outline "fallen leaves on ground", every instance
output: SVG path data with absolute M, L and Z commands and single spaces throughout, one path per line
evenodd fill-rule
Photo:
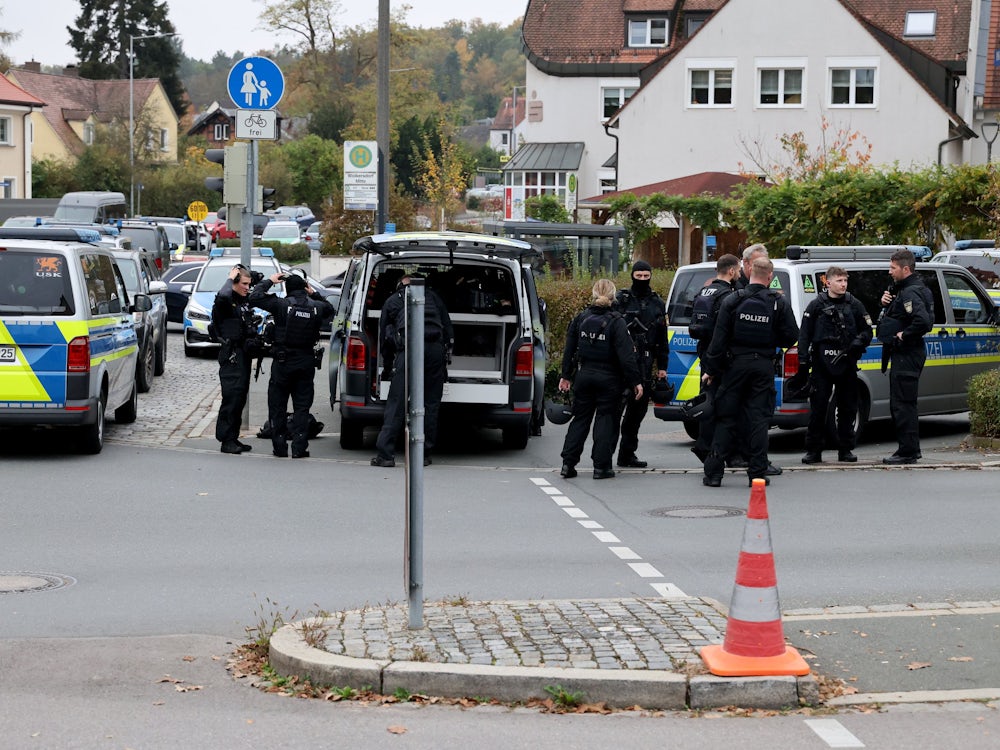
M 387 728 L 387 732 L 399 735 L 406 733 L 407 729 L 405 727 L 397 725 L 393 725 L 388 727 Z
M 933 663 L 925 662 L 912 662 L 907 665 L 907 669 L 912 671 L 931 667 Z
M 959 657 L 949 657 L 947 661 L 958 662 L 970 662 L 974 661 L 973 657 L 965 656 Z

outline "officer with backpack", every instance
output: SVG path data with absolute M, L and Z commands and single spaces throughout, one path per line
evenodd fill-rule
M 847 291 L 849 273 L 841 267 L 831 265 L 826 272 L 826 289 L 806 307 L 799 333 L 799 377 L 808 376 L 810 389 L 810 415 L 805 442 L 806 455 L 801 459 L 804 464 L 821 463 L 828 409 L 832 394 L 836 394 L 838 452 L 839 462 L 855 463 L 858 457 L 852 452 L 856 442 L 854 426 L 858 408 L 858 386 L 857 363 L 872 339 L 872 320 L 862 303 Z
M 564 393 L 573 388 L 572 420 L 568 428 L 562 452 L 561 477 L 570 478 L 577 476 L 576 466 L 580 459 L 592 419 L 594 424 L 592 454 L 594 479 L 613 478 L 612 457 L 617 442 L 623 392 L 626 386 L 636 401 L 644 394 L 633 343 L 623 316 L 611 309 L 616 293 L 615 285 L 609 279 L 599 279 L 592 288 L 592 304 L 571 321 L 567 334 L 558 389 Z
M 391 377 L 390 387 L 385 406 L 383 423 L 376 442 L 377 455 L 370 460 L 371 466 L 395 467 L 395 444 L 404 427 L 406 407 L 405 398 L 406 287 L 411 283 L 411 275 L 404 275 L 397 284 L 397 288 L 382 307 L 379 326 L 379 337 L 384 367 Z M 429 287 L 425 291 L 424 320 L 424 421 L 425 441 L 424 466 L 432 463 L 431 452 L 436 442 L 438 415 L 454 334 L 450 316 L 440 296 Z
M 754 478 L 768 479 L 767 435 L 775 403 L 774 373 L 777 350 L 794 344 L 798 336 L 798 328 L 790 304 L 781 293 L 769 288 L 773 275 L 773 264 L 768 258 L 757 258 L 752 264 L 750 282 L 747 287 L 729 295 L 720 306 L 712 340 L 702 364 L 703 380 L 710 385 L 717 380 L 721 380 L 715 406 L 717 423 L 710 452 L 704 463 L 703 485 L 714 487 L 721 486 L 726 456 L 732 452 L 738 419 L 742 413 L 748 430 L 747 439 L 749 451 L 748 475 L 751 486 Z
M 303 275 L 276 273 L 254 287 L 249 296 L 250 304 L 271 313 L 274 319 L 274 342 L 272 352 L 273 361 L 268 388 L 268 408 L 273 454 L 278 457 L 288 457 L 289 437 L 286 417 L 289 395 L 292 401 L 291 440 L 291 458 L 304 458 L 309 456 L 308 446 L 310 409 L 314 398 L 314 374 L 318 365 L 315 350 L 323 323 L 334 315 L 334 307 L 320 295 L 310 288 Z M 286 296 L 282 298 L 268 293 L 273 285 L 284 282 Z
M 651 265 L 644 261 L 636 261 L 633 265 L 631 274 L 632 286 L 617 293 L 613 309 L 623 316 L 634 344 L 643 387 L 643 395 L 637 399 L 627 399 L 621 424 L 621 436 L 617 461 L 619 467 L 646 468 L 648 463 L 637 458 L 638 432 L 642 421 L 647 412 L 652 389 L 654 358 L 656 366 L 656 378 L 662 379 L 666 377 L 669 352 L 666 324 L 666 306 L 660 296 L 651 289 Z
M 740 269 L 740 261 L 735 255 L 725 254 L 718 258 L 716 264 L 717 275 L 712 281 L 701 289 L 693 301 L 689 335 L 697 341 L 697 353 L 700 361 L 704 362 L 712 339 L 720 305 L 725 298 L 735 290 L 735 282 Z M 691 450 L 703 463 L 711 449 L 715 428 L 714 414 L 699 420 L 698 438 Z M 714 403 L 720 381 L 716 380 L 709 383 L 703 383 L 702 390 Z

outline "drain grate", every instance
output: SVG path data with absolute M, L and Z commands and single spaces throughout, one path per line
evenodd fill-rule
M 654 517 L 691 519 L 702 518 L 722 518 L 744 516 L 746 511 L 741 508 L 726 506 L 713 506 L 700 505 L 696 506 L 677 506 L 661 508 L 650 510 L 647 514 Z
M 76 584 L 76 579 L 69 576 L 48 573 L 26 572 L 0 572 L 0 594 L 15 593 L 31 593 L 43 591 L 48 591 L 69 586 Z

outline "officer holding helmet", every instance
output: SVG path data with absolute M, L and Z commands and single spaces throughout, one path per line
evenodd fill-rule
M 654 358 L 656 366 L 656 378 L 665 379 L 669 352 L 666 324 L 666 307 L 659 295 L 651 289 L 651 265 L 641 259 L 633 264 L 631 276 L 632 284 L 630 289 L 623 289 L 617 293 L 613 309 L 623 316 L 636 350 L 636 358 L 642 380 L 643 392 L 641 398 L 627 399 L 621 424 L 621 436 L 617 461 L 619 467 L 646 468 L 648 463 L 637 458 L 638 432 L 642 421 L 647 412 L 652 390 Z
M 248 302 L 251 280 L 250 270 L 238 263 L 231 271 L 216 295 L 211 312 L 213 336 L 222 342 L 218 358 L 221 393 L 221 403 L 216 423 L 216 438 L 221 444 L 221 453 L 238 454 L 252 450 L 252 446 L 239 440 L 242 415 L 248 396 L 250 384 L 251 357 L 246 348 L 247 342 L 254 331 L 251 307 Z
M 278 457 L 288 457 L 288 421 L 286 417 L 289 395 L 292 401 L 291 440 L 292 458 L 308 458 L 309 413 L 314 397 L 314 373 L 317 366 L 315 349 L 323 323 L 334 315 L 335 311 L 328 301 L 312 289 L 302 275 L 275 273 L 255 286 L 249 297 L 251 304 L 269 312 L 274 317 L 275 333 L 272 354 L 273 360 L 268 388 L 268 408 L 273 454 Z M 283 298 L 268 293 L 273 285 L 283 282 L 287 296 Z

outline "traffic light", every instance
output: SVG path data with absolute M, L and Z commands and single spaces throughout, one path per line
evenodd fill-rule
M 223 149 L 206 149 L 205 156 L 211 162 L 223 164 L 223 178 L 211 177 L 205 179 L 205 187 L 211 190 L 223 193 L 223 201 L 229 205 L 244 205 L 246 201 L 246 192 L 248 145 L 242 142 L 238 142 Z
M 276 204 L 276 200 L 267 200 L 276 193 L 276 189 L 265 187 L 258 185 L 257 189 L 256 204 L 254 210 L 255 214 L 275 208 Z

